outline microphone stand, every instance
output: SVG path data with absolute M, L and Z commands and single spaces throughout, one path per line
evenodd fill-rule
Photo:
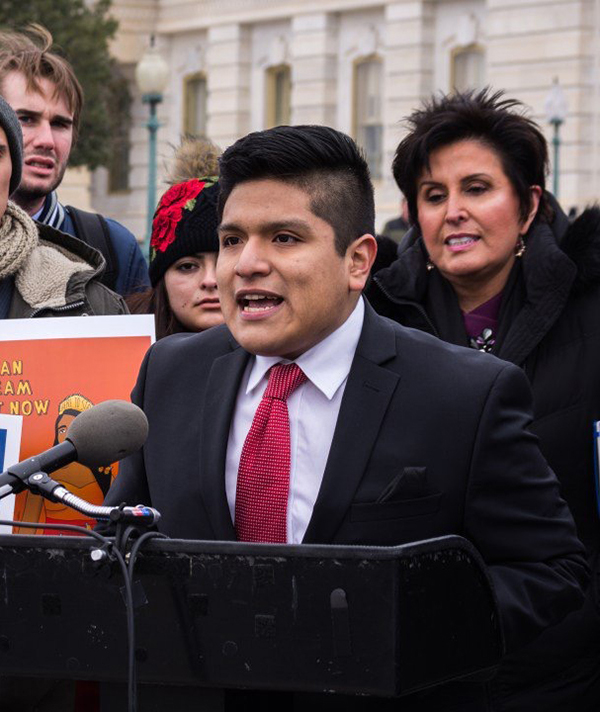
M 140 504 L 134 507 L 122 505 L 118 506 L 112 506 L 94 505 L 73 494 L 43 471 L 38 471 L 24 478 L 20 478 L 11 473 L 15 480 L 14 485 L 0 488 L 0 499 L 14 492 L 18 492 L 25 488 L 29 489 L 33 494 L 40 495 L 53 502 L 60 502 L 91 518 L 99 520 L 108 520 L 117 524 L 133 524 L 148 527 L 157 523 L 160 518 L 160 513 L 155 509 Z
M 35 494 L 39 494 L 54 502 L 61 502 L 85 515 L 95 519 L 108 520 L 117 523 L 128 523 L 145 526 L 153 526 L 160 518 L 160 514 L 157 510 L 140 504 L 135 507 L 94 505 L 73 494 L 45 473 L 40 471 L 31 475 L 24 480 L 26 487 Z

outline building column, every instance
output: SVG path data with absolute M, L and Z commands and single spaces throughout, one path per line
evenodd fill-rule
M 250 131 L 250 83 L 251 61 L 251 36 L 249 27 L 238 24 L 211 26 L 208 31 L 207 68 L 208 94 L 208 134 L 215 143 L 224 149 Z
M 434 39 L 435 7 L 428 0 L 407 0 L 387 3 L 385 7 L 385 31 L 383 39 L 385 50 L 384 102 L 383 110 L 384 132 L 384 175 L 388 173 L 398 144 L 406 131 L 401 121 L 421 104 L 422 100 L 429 96 L 433 89 Z M 378 203 L 381 220 L 398 215 L 400 206 L 399 192 L 394 180 L 387 178 L 378 192 Z
M 595 151 L 598 147 L 598 138 L 594 141 L 595 97 L 594 56 L 599 54 L 594 39 L 594 10 L 599 1 L 575 0 L 563 3 L 539 2 L 533 5 L 510 0 L 488 0 L 488 83 L 496 89 L 504 89 L 508 97 L 519 99 L 532 109 L 532 117 L 541 127 L 550 145 L 551 155 L 553 130 L 546 120 L 544 104 L 554 78 L 558 79 L 568 101 L 568 115 L 560 130 L 560 168 L 559 201 L 566 211 L 574 204 L 580 207 L 597 198 L 598 181 Z M 552 164 L 546 187 L 552 188 Z
M 324 13 L 303 15 L 292 18 L 292 30 L 291 53 L 293 60 L 291 111 L 291 119 L 293 124 L 320 124 L 332 126 L 336 125 L 338 27 L 337 17 Z

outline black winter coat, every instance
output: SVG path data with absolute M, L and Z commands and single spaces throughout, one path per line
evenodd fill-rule
M 521 367 L 529 378 L 534 395 L 534 419 L 531 428 L 539 437 L 541 450 L 561 482 L 562 492 L 571 509 L 581 538 L 596 569 L 596 580 L 589 592 L 586 608 L 537 640 L 517 657 L 508 658 L 497 679 L 495 710 L 600 710 L 600 640 L 598 551 L 600 547 L 600 523 L 594 477 L 594 447 L 593 422 L 600 419 L 600 207 L 588 209 L 571 225 L 558 206 L 552 225 L 535 221 L 526 238 L 526 253 L 517 260 L 504 291 L 497 336 L 492 353 Z M 402 324 L 430 332 L 447 341 L 468 347 L 469 343 L 457 299 L 451 285 L 434 269 L 428 271 L 426 254 L 418 229 L 410 230 L 400 247 L 397 259 L 375 274 L 366 294 L 377 312 Z M 568 666 L 574 670 L 571 682 L 559 678 Z M 524 689 L 535 690 L 525 699 Z

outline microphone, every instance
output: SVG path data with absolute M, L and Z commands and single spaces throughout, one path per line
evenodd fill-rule
M 77 415 L 69 427 L 65 441 L 37 455 L 10 467 L 0 475 L 0 498 L 13 492 L 17 493 L 25 488 L 24 481 L 34 474 L 40 472 L 48 474 L 73 462 L 78 462 L 87 467 L 92 468 L 107 465 L 122 459 L 140 449 L 147 438 L 148 430 L 148 421 L 143 411 L 132 403 L 120 400 L 107 400 Z

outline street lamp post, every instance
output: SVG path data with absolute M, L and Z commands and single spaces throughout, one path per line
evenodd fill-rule
M 560 128 L 566 118 L 568 111 L 568 107 L 566 97 L 556 77 L 545 101 L 545 109 L 547 121 L 553 126 L 554 130 L 553 140 L 552 141 L 554 150 L 553 161 L 553 191 L 554 195 L 558 200 L 559 186 L 559 160 L 560 138 Z
M 160 126 L 157 116 L 157 105 L 163 101 L 163 91 L 166 85 L 168 77 L 168 66 L 156 48 L 154 37 L 152 35 L 149 47 L 138 64 L 135 71 L 136 82 L 142 95 L 142 101 L 149 106 L 149 118 L 146 124 L 149 134 L 149 153 L 147 199 L 146 233 L 144 244 L 144 254 L 148 257 L 149 253 L 153 214 L 156 206 L 157 143 L 157 133 Z

